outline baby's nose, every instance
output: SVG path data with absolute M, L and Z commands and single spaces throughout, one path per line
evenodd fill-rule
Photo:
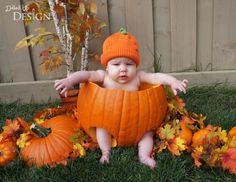
M 127 67 L 125 65 L 121 64 L 120 67 L 120 71 L 127 71 Z

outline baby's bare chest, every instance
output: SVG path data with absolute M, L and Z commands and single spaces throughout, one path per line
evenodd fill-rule
M 132 80 L 127 83 L 118 83 L 114 81 L 109 79 L 105 79 L 103 83 L 103 87 L 105 88 L 112 89 L 116 89 L 130 91 L 137 91 L 139 87 L 140 83 L 136 79 Z

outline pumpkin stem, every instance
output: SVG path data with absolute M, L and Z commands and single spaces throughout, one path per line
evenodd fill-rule
M 35 133 L 37 136 L 41 138 L 46 137 L 51 133 L 51 128 L 45 128 L 37 124 L 32 124 L 30 127 L 31 131 Z
M 119 32 L 124 35 L 127 35 L 128 33 L 126 29 L 122 28 L 120 28 Z

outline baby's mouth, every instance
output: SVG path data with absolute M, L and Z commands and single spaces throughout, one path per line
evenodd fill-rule
M 128 78 L 126 75 L 122 75 L 118 77 L 120 78 L 118 79 L 125 80 Z

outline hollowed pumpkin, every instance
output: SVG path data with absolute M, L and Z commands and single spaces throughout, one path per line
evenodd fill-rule
M 76 120 L 64 115 L 59 115 L 48 120 L 43 123 L 39 126 L 34 126 L 31 130 L 36 134 L 30 141 L 30 145 L 25 147 L 21 151 L 21 155 L 24 161 L 30 166 L 35 165 L 38 167 L 45 165 L 54 165 L 68 158 L 73 149 L 73 144 L 70 139 L 72 135 L 76 132 L 76 128 L 78 128 L 78 124 L 77 120 Z
M 163 120 L 166 113 L 167 107 L 167 102 L 165 93 L 163 87 L 160 85 L 152 85 L 142 84 L 138 91 L 128 91 L 102 88 L 96 84 L 90 82 L 84 85 L 80 90 L 78 100 L 78 114 L 81 127 L 94 139 L 96 140 L 95 129 L 96 127 L 105 128 L 116 140 L 118 146 L 126 146 L 136 144 L 147 131 L 154 130 L 159 127 Z

